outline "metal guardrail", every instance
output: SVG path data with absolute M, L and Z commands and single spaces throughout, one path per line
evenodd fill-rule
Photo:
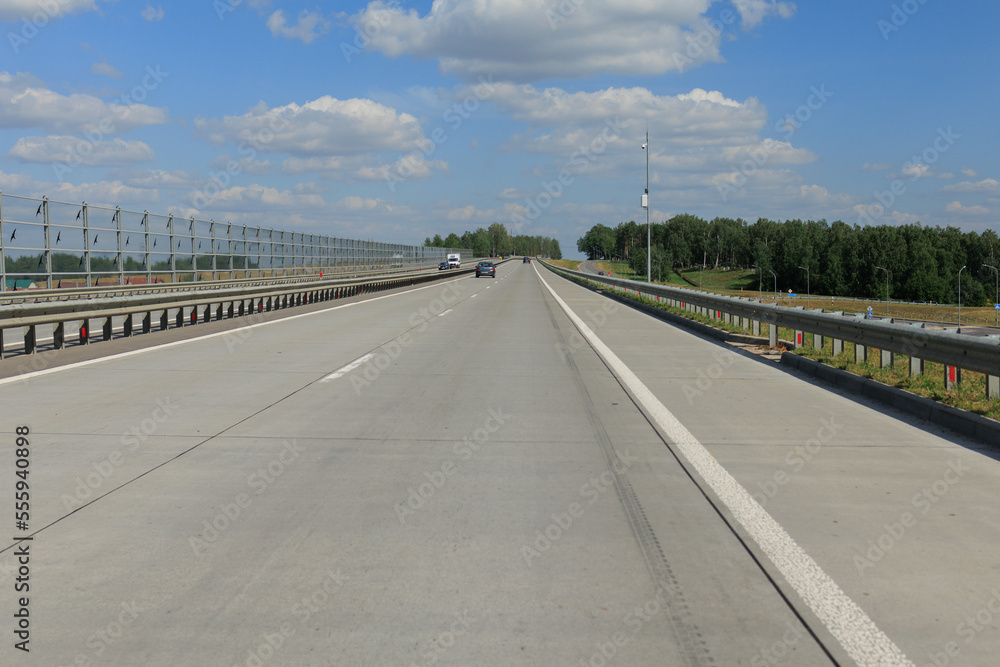
M 207 322 L 391 289 L 471 273 L 476 269 L 471 265 L 467 268 L 350 280 L 336 279 L 309 280 L 278 284 L 228 286 L 209 290 L 199 289 L 176 290 L 173 285 L 162 285 L 162 289 L 121 296 L 96 296 L 92 298 L 51 300 L 28 303 L 16 303 L 0 306 L 0 360 L 6 355 L 5 333 L 21 329 L 25 354 L 34 354 L 37 349 L 37 326 L 53 325 L 52 348 L 61 350 L 67 343 L 66 323 L 80 322 L 79 344 L 90 344 L 92 335 L 89 325 L 91 320 L 101 320 L 101 339 L 112 339 L 112 318 L 124 317 L 123 334 L 128 338 L 138 331 L 149 334 L 154 328 L 154 314 L 158 313 L 157 328 L 162 331 L 170 327 L 170 311 L 175 311 L 174 326 L 181 327 L 202 322 Z M 137 328 L 135 315 L 143 315 Z
M 770 344 L 776 347 L 778 326 L 795 331 L 794 347 L 803 347 L 803 333 L 833 340 L 835 351 L 844 341 L 854 343 L 861 351 L 855 355 L 865 356 L 868 347 L 911 357 L 911 374 L 922 372 L 922 360 L 930 361 L 988 375 L 987 390 L 991 396 L 995 396 L 1000 375 L 1000 339 L 992 336 L 974 336 L 962 334 L 959 329 L 949 330 L 927 329 L 924 325 L 900 324 L 890 320 L 866 319 L 861 315 L 827 312 L 821 309 L 806 310 L 804 306 L 789 307 L 758 303 L 748 298 L 721 296 L 684 288 L 664 286 L 564 269 L 545 263 L 551 270 L 580 279 L 663 300 L 668 304 L 731 323 L 738 317 L 736 325 L 759 334 L 761 322 L 769 324 Z

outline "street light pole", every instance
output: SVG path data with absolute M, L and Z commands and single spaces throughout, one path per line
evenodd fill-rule
M 652 250 L 651 245 L 650 215 L 649 210 L 649 152 L 650 154 L 648 135 L 648 128 L 646 134 L 646 140 L 642 147 L 646 153 L 646 184 L 645 193 L 643 197 L 643 206 L 646 210 L 647 224 L 647 282 L 651 284 L 651 254 Z
M 958 274 L 958 321 L 959 331 L 961 326 L 961 274 L 967 266 L 963 266 L 960 270 Z
M 810 297 L 810 274 L 808 266 L 799 266 L 798 268 L 806 270 L 807 274 L 807 309 L 809 309 Z
M 880 269 L 886 272 L 886 287 L 887 291 L 886 296 L 886 316 L 889 317 L 889 273 L 888 269 L 880 266 L 876 266 L 875 269 Z
M 774 278 L 774 302 L 776 306 L 777 304 L 777 298 L 776 279 L 776 275 L 774 271 L 769 269 L 768 269 L 772 274 Z
M 992 269 L 996 276 L 997 285 L 996 286 L 996 298 L 995 302 L 996 316 L 996 326 L 1000 326 L 1000 308 L 997 307 L 1000 306 L 1000 271 L 997 267 L 987 264 L 983 264 L 983 266 Z
M 756 265 L 751 265 L 758 270 L 759 282 L 759 297 L 758 299 L 759 303 L 762 303 L 762 270 L 760 266 Z

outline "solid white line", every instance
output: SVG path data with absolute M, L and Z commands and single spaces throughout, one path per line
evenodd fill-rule
M 321 382 L 327 382 L 342 377 L 359 366 L 360 366 L 375 356 L 374 353 L 368 353 L 353 361 L 327 376 L 322 378 Z
M 450 308 L 445 311 L 439 314 L 438 313 L 438 317 L 442 317 L 446 315 L 451 312 L 452 312 L 453 309 Z
M 0 379 L 0 386 L 17 382 L 44 375 L 87 366 L 113 360 L 144 354 L 158 350 L 222 336 L 231 335 L 254 328 L 267 326 L 302 318 L 314 316 L 335 310 L 357 306 L 384 299 L 392 298 L 466 279 L 461 277 L 451 280 L 446 280 L 403 292 L 375 297 L 362 301 L 343 304 L 307 313 L 300 314 L 260 323 L 243 326 L 220 332 L 209 334 L 135 350 L 46 369 L 34 371 Z M 30 362 L 30 358 L 36 358 L 52 351 L 46 351 L 29 357 L 26 361 Z M 8 360 L 12 360 L 19 357 L 15 357 Z
M 794 540 L 785 530 L 715 458 L 659 400 L 631 370 L 570 308 L 553 290 L 536 269 L 536 275 L 577 328 L 665 433 L 769 558 L 790 584 L 860 667 L 916 667 L 875 624 L 871 619 Z

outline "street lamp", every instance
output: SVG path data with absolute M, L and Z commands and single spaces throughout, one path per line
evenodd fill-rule
M 772 274 L 774 278 L 774 302 L 776 306 L 777 304 L 777 298 L 776 279 L 776 275 L 774 271 L 769 269 L 768 269 Z
M 758 301 L 762 304 L 762 270 L 760 266 L 756 265 L 752 265 L 752 267 L 757 269 L 759 278 L 759 296 Z
M 963 266 L 960 270 L 958 274 L 958 321 L 959 331 L 961 326 L 961 274 L 967 266 Z
M 886 316 L 889 317 L 889 270 L 881 266 L 877 266 L 874 268 L 882 270 L 886 272 L 886 287 L 887 291 L 886 296 Z
M 1000 327 L 1000 271 L 997 267 L 983 263 L 983 266 L 992 269 L 996 276 L 997 283 L 996 290 L 996 298 L 995 302 L 996 316 L 996 325 Z
M 798 268 L 806 270 L 807 274 L 807 309 L 809 309 L 810 287 L 810 274 L 808 266 L 799 266 Z
M 648 196 L 649 192 L 649 152 L 648 129 L 646 132 L 646 140 L 642 147 L 646 154 L 646 187 L 642 199 L 642 207 L 646 210 L 647 224 L 647 282 L 651 284 L 651 243 L 650 220 Z

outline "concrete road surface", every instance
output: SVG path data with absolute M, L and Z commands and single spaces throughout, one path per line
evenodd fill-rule
M 135 340 L 101 343 L 86 353 L 128 352 L 0 380 L 3 409 L 0 490 L 8 538 L 0 555 L 0 664 L 37 665 L 850 665 L 986 665 L 1000 652 L 1000 562 L 998 558 L 1000 468 L 994 455 L 949 435 L 869 406 L 615 304 L 532 263 L 501 265 L 496 279 L 470 278 L 301 309 L 235 331 L 199 327 L 150 336 L 161 346 L 137 350 Z M 27 525 L 18 530 L 14 494 L 17 481 L 27 481 Z

